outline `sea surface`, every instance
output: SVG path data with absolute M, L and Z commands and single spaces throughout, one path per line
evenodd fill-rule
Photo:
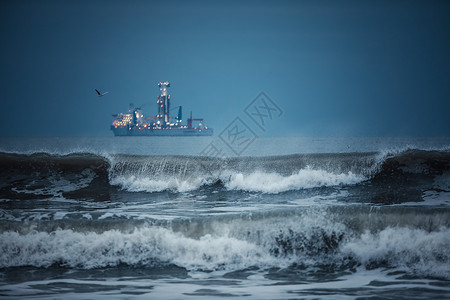
M 216 137 L 105 137 L 75 138 L 0 138 L 0 299 L 295 299 L 450 299 L 450 138 L 258 138 L 238 150 Z

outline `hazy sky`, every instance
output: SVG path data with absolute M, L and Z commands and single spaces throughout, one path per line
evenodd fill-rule
M 159 81 L 171 81 L 172 106 L 183 105 L 185 116 L 191 110 L 218 133 L 237 116 L 250 123 L 243 110 L 262 90 L 283 110 L 282 116 L 271 122 L 266 132 L 258 131 L 257 135 L 340 136 L 450 136 L 450 1 L 175 1 L 0 1 L 0 96 L 1 102 L 0 135 L 7 136 L 99 136 L 113 136 L 109 129 L 112 114 L 127 111 L 130 101 L 142 106 L 146 115 L 155 115 Z M 94 92 L 94 88 L 111 93 L 99 99 Z

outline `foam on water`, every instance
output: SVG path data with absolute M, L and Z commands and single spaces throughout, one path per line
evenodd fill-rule
M 450 279 L 450 270 L 447 265 L 450 260 L 450 227 L 442 226 L 433 231 L 407 226 L 384 227 L 378 230 L 370 229 L 360 232 L 339 221 L 338 215 L 329 215 L 325 210 L 317 210 L 308 214 L 288 217 L 275 217 L 255 219 L 216 219 L 205 222 L 168 223 L 173 227 L 136 224 L 133 228 L 111 229 L 100 231 L 76 231 L 69 229 L 59 229 L 51 231 L 42 231 L 32 230 L 28 232 L 7 231 L 0 233 L 0 268 L 25 266 L 48 267 L 55 265 L 87 269 L 115 266 L 122 264 L 147 267 L 172 264 L 190 270 L 240 270 L 251 267 L 256 267 L 261 269 L 287 267 L 294 264 L 312 267 L 327 265 L 334 268 L 358 265 L 369 269 L 382 267 L 400 270 L 413 275 L 428 276 Z
M 231 190 L 242 190 L 255 192 L 274 193 L 278 193 L 293 190 L 307 189 L 310 188 L 336 186 L 346 184 L 355 184 L 364 180 L 364 176 L 354 174 L 350 172 L 337 174 L 325 171 L 326 170 L 317 170 L 306 168 L 299 171 L 291 175 L 283 176 L 277 173 L 267 173 L 258 171 L 249 174 L 239 173 L 233 173 L 229 175 L 229 180 L 225 182 L 225 186 Z
M 213 269 L 223 266 L 227 268 L 240 267 L 250 264 L 256 264 L 266 256 L 257 246 L 244 241 L 229 237 L 214 237 L 210 235 L 205 235 L 198 239 L 189 238 L 165 228 L 155 227 L 138 228 L 130 232 L 122 232 L 115 230 L 106 231 L 100 234 L 92 232 L 76 232 L 69 230 L 57 230 L 53 232 L 34 232 L 25 235 L 21 235 L 15 232 L 5 232 L 0 235 L 1 246 L 0 267 L 23 266 L 30 265 L 40 267 L 48 267 L 55 264 L 71 267 L 91 268 L 115 266 L 121 263 L 132 265 L 150 265 L 162 263 L 173 263 L 189 269 L 201 268 L 206 269 Z
M 192 191 L 197 189 L 204 184 L 208 182 L 206 178 L 191 179 L 189 180 L 181 178 L 177 178 L 171 177 L 168 178 L 140 176 L 131 175 L 129 176 L 119 176 L 111 178 L 111 184 L 119 186 L 123 189 L 130 192 L 159 192 L 167 190 L 177 192 L 183 192 Z
M 184 192 L 196 190 L 205 185 L 217 184 L 229 190 L 236 190 L 276 194 L 292 190 L 297 190 L 344 185 L 354 185 L 377 177 L 381 183 L 385 179 L 404 185 L 398 187 L 407 188 L 402 176 L 411 176 L 413 186 L 417 180 L 434 180 L 434 184 L 428 184 L 435 189 L 448 190 L 449 163 L 450 157 L 448 152 L 409 150 L 390 157 L 374 153 L 344 153 L 279 156 L 270 157 L 217 159 L 211 158 L 179 156 L 151 156 L 117 155 L 107 157 L 86 153 L 73 154 L 62 156 L 54 156 L 43 153 L 30 155 L 0 154 L 2 164 L 6 170 L 4 174 L 6 189 L 7 194 L 25 198 L 24 194 L 46 196 L 76 195 L 73 191 L 85 189 L 85 193 L 89 194 L 89 186 L 98 193 L 103 187 L 103 195 L 107 194 L 106 188 L 111 185 L 130 192 L 159 192 L 163 191 Z
M 450 228 L 444 227 L 435 232 L 428 232 L 422 229 L 404 228 L 406 227 L 396 228 L 389 227 L 379 232 L 373 233 L 366 231 L 360 236 L 349 241 L 341 247 L 342 253 L 356 258 L 361 263 L 366 266 L 375 265 L 385 265 L 398 268 L 412 273 L 429 276 L 450 279 L 450 270 L 449 266 L 450 256 Z
M 120 186 L 123 189 L 130 192 L 158 192 L 168 190 L 175 192 L 184 192 L 196 190 L 202 186 L 210 184 L 220 180 L 228 190 L 239 190 L 255 192 L 272 193 L 279 193 L 291 190 L 309 189 L 310 188 L 335 186 L 349 184 L 355 184 L 366 179 L 364 176 L 354 174 L 350 172 L 346 173 L 336 174 L 322 170 L 315 170 L 308 168 L 299 171 L 291 175 L 284 176 L 277 173 L 258 171 L 247 174 L 240 172 L 226 170 L 216 178 L 209 176 L 209 174 L 200 174 L 186 178 L 169 177 L 165 178 L 140 175 L 118 176 L 111 178 L 111 184 Z
M 87 187 L 91 183 L 95 176 L 95 173 L 90 169 L 84 169 L 81 173 L 74 176 L 69 180 L 63 177 L 63 175 L 57 174 L 52 174 L 46 178 L 47 182 L 46 187 L 39 188 L 33 187 L 34 181 L 22 188 L 12 188 L 11 190 L 15 192 L 20 193 L 39 195 L 46 195 L 56 197 L 61 197 L 63 192 L 68 192 L 73 191 Z

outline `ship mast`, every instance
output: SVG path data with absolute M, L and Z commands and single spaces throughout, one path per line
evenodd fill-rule
M 168 93 L 167 88 L 170 87 L 170 84 L 167 80 L 166 82 L 159 82 L 158 85 L 160 89 L 161 94 L 158 97 L 157 103 L 158 107 L 157 123 L 162 127 L 165 127 L 169 125 L 170 121 L 170 96 Z

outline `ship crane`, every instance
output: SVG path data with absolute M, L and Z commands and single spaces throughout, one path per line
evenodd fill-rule
M 203 119 L 204 121 L 203 117 L 202 119 L 198 118 L 192 118 L 192 112 L 191 110 L 190 116 L 191 117 L 187 119 L 187 128 L 190 129 L 192 128 L 192 121 L 200 121 L 200 123 L 203 123 Z

